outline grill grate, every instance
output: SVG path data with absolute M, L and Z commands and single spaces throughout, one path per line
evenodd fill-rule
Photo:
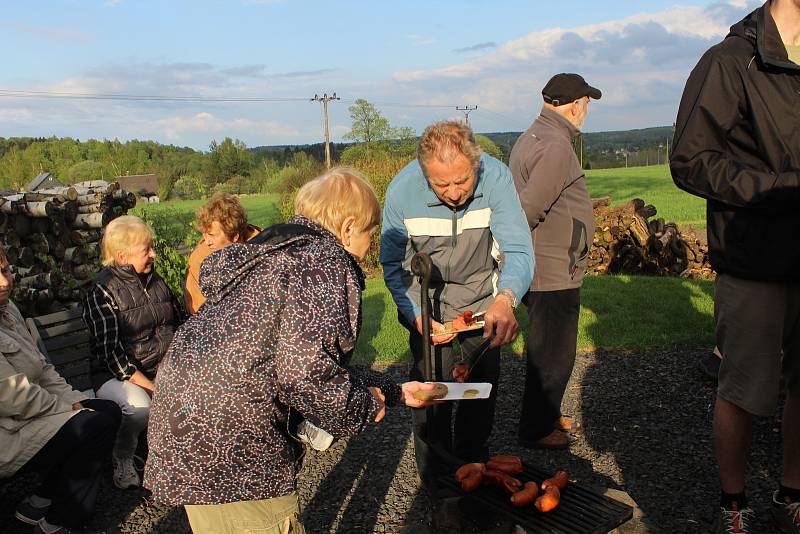
M 438 481 L 441 486 L 471 497 L 489 506 L 534 533 L 559 534 L 605 534 L 632 518 L 633 510 L 630 506 L 571 483 L 562 493 L 559 506 L 551 512 L 541 513 L 532 506 L 522 508 L 511 506 L 510 495 L 495 487 L 483 487 L 471 493 L 464 493 L 452 475 L 439 477 Z M 539 484 L 550 476 L 546 472 L 526 465 L 523 473 L 514 477 L 524 482 L 532 480 Z

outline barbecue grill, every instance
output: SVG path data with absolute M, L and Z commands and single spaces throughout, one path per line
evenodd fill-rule
M 441 470 L 445 473 L 436 479 L 438 486 L 477 500 L 531 532 L 546 534 L 596 534 L 607 533 L 632 518 L 633 510 L 630 506 L 572 483 L 562 491 L 559 507 L 547 513 L 541 513 L 532 506 L 518 507 L 511 506 L 509 494 L 495 487 L 482 487 L 471 493 L 464 492 L 454 478 L 454 471 L 466 462 L 450 453 L 439 443 L 433 442 L 429 437 L 434 436 L 432 407 L 427 407 L 426 430 L 423 439 L 446 469 Z M 426 380 L 433 381 L 440 370 L 431 356 L 429 287 L 433 264 L 428 254 L 421 252 L 412 257 L 411 266 L 413 274 L 419 277 L 421 288 L 421 303 L 424 372 Z M 538 484 L 551 476 L 543 470 L 525 463 L 523 473 L 514 477 L 523 482 L 534 481 Z

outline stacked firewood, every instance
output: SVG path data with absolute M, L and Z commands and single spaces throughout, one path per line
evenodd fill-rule
M 655 218 L 657 211 L 654 206 L 645 204 L 641 199 L 635 199 L 626 205 L 610 208 L 611 198 L 593 199 L 595 219 L 595 229 L 593 243 L 588 257 L 588 274 L 625 273 L 670 276 L 680 276 L 690 278 L 712 278 L 714 274 L 709 261 L 707 244 L 699 239 L 691 226 L 682 230 L 673 222 L 665 222 L 663 218 Z
M 59 311 L 72 306 L 80 300 L 80 289 L 99 269 L 99 247 L 104 225 L 136 205 L 135 194 L 124 191 L 117 182 L 90 181 L 63 187 L 26 192 L 0 192 L 0 244 L 4 249 L 15 276 L 15 288 L 12 298 L 24 315 L 29 316 Z

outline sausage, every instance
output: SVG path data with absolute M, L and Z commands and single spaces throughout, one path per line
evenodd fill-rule
M 475 470 L 470 472 L 468 476 L 461 481 L 461 485 L 462 489 L 466 492 L 471 492 L 477 489 L 481 485 L 483 478 L 482 471 Z
M 486 469 L 483 474 L 483 485 L 493 485 L 506 491 L 511 494 L 517 492 L 523 484 L 519 480 L 501 471 Z
M 462 465 L 456 472 L 455 477 L 456 481 L 461 482 L 474 472 L 482 473 L 485 468 L 484 464 L 480 463 L 470 463 Z
M 511 496 L 511 504 L 518 507 L 529 505 L 533 503 L 538 494 L 538 487 L 536 483 L 531 481 L 525 483 L 524 488 Z
M 486 467 L 493 470 L 505 472 L 505 473 L 514 475 L 515 474 L 519 474 L 523 472 L 523 467 L 521 463 L 509 462 L 503 462 L 494 459 L 490 459 L 486 464 Z
M 548 512 L 557 507 L 560 501 L 560 492 L 557 486 L 551 485 L 545 489 L 543 494 L 536 499 L 535 506 L 540 512 Z
M 521 458 L 519 456 L 511 455 L 495 455 L 490 458 L 490 461 L 494 460 L 506 463 L 515 463 L 522 464 Z
M 554 473 L 552 477 L 542 482 L 541 486 L 542 491 L 551 486 L 556 486 L 559 490 L 563 490 L 567 486 L 569 479 L 569 472 L 561 470 Z

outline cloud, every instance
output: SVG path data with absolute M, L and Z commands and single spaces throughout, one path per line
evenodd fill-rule
M 454 49 L 453 52 L 460 53 L 464 53 L 480 51 L 488 49 L 493 49 L 497 47 L 497 44 L 494 42 L 485 42 L 461 48 Z
M 331 68 L 324 68 L 324 69 L 297 71 L 278 74 L 275 76 L 285 78 L 298 78 L 315 77 L 324 75 L 336 72 L 337 69 Z
M 436 43 L 436 40 L 433 38 L 428 36 L 424 36 L 416 34 L 410 34 L 406 36 L 413 46 L 429 46 Z
M 13 26 L 13 29 L 21 33 L 32 35 L 38 38 L 54 41 L 60 41 L 86 43 L 90 40 L 88 34 L 79 29 L 67 27 L 45 26 L 30 26 L 17 24 Z
M 500 44 L 492 51 L 468 61 L 460 61 L 428 69 L 396 71 L 391 78 L 408 98 L 420 103 L 437 104 L 478 105 L 478 110 L 469 116 L 477 130 L 524 129 L 541 107 L 541 89 L 549 78 L 557 72 L 577 72 L 603 91 L 603 99 L 591 107 L 587 127 L 593 129 L 642 127 L 673 122 L 684 83 L 690 71 L 705 50 L 722 39 L 728 32 L 730 26 L 760 4 L 752 0 L 715 3 L 704 7 L 677 6 L 651 13 L 640 13 L 617 20 L 570 28 L 551 28 L 534 32 Z
M 228 68 L 221 71 L 224 74 L 235 77 L 258 78 L 262 78 L 265 76 L 264 71 L 267 65 L 259 64 L 254 65 L 247 65 Z
M 256 121 L 246 118 L 240 118 L 226 119 L 218 117 L 208 112 L 201 112 L 191 116 L 173 116 L 156 121 L 155 126 L 166 134 L 167 138 L 171 140 L 180 140 L 186 132 L 210 134 L 209 139 L 216 136 L 227 135 L 244 137 L 243 136 L 257 135 L 264 137 L 294 137 L 299 133 L 294 126 L 277 121 Z

